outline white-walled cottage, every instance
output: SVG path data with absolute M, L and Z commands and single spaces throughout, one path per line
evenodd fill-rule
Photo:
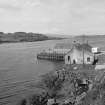
M 87 64 L 92 64 L 94 61 L 94 53 L 93 55 L 91 48 L 92 50 L 92 47 L 86 43 L 84 44 L 75 43 L 74 45 L 73 43 L 73 46 L 71 50 L 65 55 L 65 64 L 84 64 L 82 63 Z

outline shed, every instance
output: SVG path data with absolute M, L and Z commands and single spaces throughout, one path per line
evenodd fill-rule
M 82 63 L 87 64 L 92 64 L 94 61 L 94 54 L 93 54 L 91 49 L 93 48 L 88 44 L 86 43 L 82 44 L 76 43 L 74 44 L 73 45 L 71 49 L 65 56 L 65 64 L 84 64 Z

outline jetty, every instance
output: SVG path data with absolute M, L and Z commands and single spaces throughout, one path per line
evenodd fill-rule
M 72 44 L 70 43 L 56 43 L 55 46 L 54 46 L 51 48 L 46 49 L 42 51 L 37 54 L 37 59 L 42 59 L 56 61 L 64 61 L 65 60 L 65 56 L 71 49 L 72 48 Z
M 38 54 L 37 55 L 37 59 L 42 59 L 51 60 L 60 61 L 64 61 L 64 58 L 65 54 L 63 53 L 58 53 L 54 52 L 50 53 L 46 52 L 42 52 Z
M 56 61 L 64 61 L 65 60 L 65 56 L 70 49 L 69 50 L 67 49 L 47 49 L 49 50 L 44 50 L 41 52 L 37 54 L 37 59 L 42 59 Z

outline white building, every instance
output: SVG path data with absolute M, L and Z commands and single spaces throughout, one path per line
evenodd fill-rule
M 74 44 L 72 48 L 65 56 L 65 64 L 84 64 L 82 63 L 87 64 L 92 64 L 94 61 L 94 55 L 91 51 L 91 47 L 92 48 L 90 45 L 86 44 Z

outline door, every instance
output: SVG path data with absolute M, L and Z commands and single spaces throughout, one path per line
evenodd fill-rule
M 68 56 L 68 63 L 70 60 L 70 56 Z
M 68 64 L 71 64 L 71 59 L 69 55 L 68 58 Z
M 77 61 L 73 60 L 73 64 L 76 64 L 76 62 Z

